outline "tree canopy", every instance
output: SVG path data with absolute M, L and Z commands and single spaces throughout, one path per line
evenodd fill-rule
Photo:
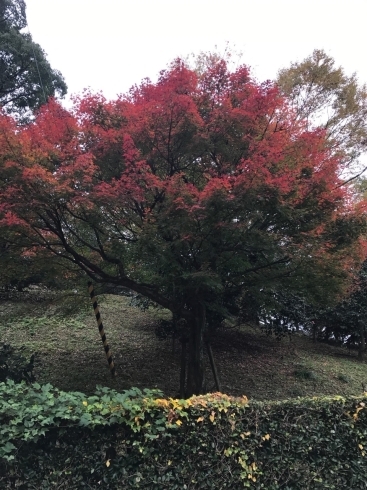
M 40 107 L 51 96 L 62 96 L 66 94 L 67 87 L 60 72 L 53 69 L 47 60 L 45 53 L 39 45 L 32 40 L 32 36 L 28 33 L 21 32 L 27 25 L 25 0 L 0 0 L 0 104 L 8 113 L 17 114 L 20 119 L 27 119 L 32 111 Z
M 301 119 L 306 122 L 309 128 L 321 127 L 325 129 L 327 139 L 331 148 L 338 152 L 345 168 L 350 168 L 352 164 L 356 163 L 361 154 L 367 150 L 367 88 L 365 84 L 360 85 L 356 74 L 348 76 L 341 67 L 336 66 L 334 59 L 322 50 L 315 49 L 311 55 L 301 62 L 292 63 L 290 67 L 282 69 L 278 72 L 277 83 L 283 93 L 290 99 L 296 119 Z
M 342 292 L 364 255 L 361 233 L 365 228 L 364 199 L 358 199 L 340 177 L 340 153 L 330 146 L 325 128 L 310 128 L 302 118 L 295 118 L 294 108 L 272 83 L 256 83 L 244 65 L 231 73 L 223 60 L 217 60 L 198 75 L 179 60 L 162 72 L 156 83 L 146 80 L 115 101 L 108 102 L 100 95 L 86 94 L 78 99 L 73 110 L 68 112 L 53 100 L 41 108 L 34 122 L 19 129 L 13 119 L 3 114 L 0 119 L 0 225 L 12 231 L 14 241 L 25 250 L 46 250 L 78 267 L 94 281 L 123 286 L 144 295 L 186 321 L 189 343 L 189 361 L 187 395 L 204 391 L 203 340 L 207 312 L 226 307 L 227 299 L 248 291 L 255 297 L 262 288 L 292 288 L 293 293 L 303 293 L 314 299 L 323 301 Z

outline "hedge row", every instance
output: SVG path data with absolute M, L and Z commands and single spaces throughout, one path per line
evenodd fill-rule
M 249 402 L 245 397 L 235 399 L 219 393 L 184 400 L 164 399 L 158 391 L 132 389 L 121 394 L 107 388 L 99 388 L 95 396 L 87 397 L 81 393 L 68 393 L 57 390 L 51 386 L 16 384 L 9 381 L 0 384 L 0 488 L 39 489 L 168 489 L 172 490 L 193 489 L 238 489 L 245 488 L 273 490 L 322 489 L 367 489 L 367 396 L 302 399 L 269 403 Z

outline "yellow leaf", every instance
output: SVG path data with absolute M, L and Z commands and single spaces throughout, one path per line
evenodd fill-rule
M 204 417 L 200 416 L 202 417 L 198 417 L 197 422 L 202 422 L 204 419 Z
M 111 463 L 111 461 L 109 458 L 106 462 L 106 466 L 109 467 Z
M 172 409 L 182 408 L 181 407 L 181 406 L 178 400 L 171 398 L 169 398 L 169 402 L 171 403 Z
M 180 420 L 176 420 L 176 425 L 181 426 L 182 425 L 182 421 Z
M 83 405 L 86 406 L 88 405 L 88 402 L 87 401 L 83 401 Z
M 270 439 L 270 435 L 268 434 L 267 433 L 264 437 L 265 440 L 269 440 Z
M 249 432 L 245 432 L 247 433 L 241 433 L 240 436 L 243 440 L 244 439 L 250 435 L 251 433 Z
M 167 463 L 169 467 L 172 463 L 171 459 L 170 461 L 169 459 Z
M 168 406 L 169 408 L 169 404 L 168 400 L 164 399 L 156 399 L 155 402 L 155 404 L 161 407 L 167 408 Z
M 363 448 L 363 445 L 359 444 L 358 446 L 360 450 L 363 450 L 364 446 Z
M 256 477 L 253 476 L 252 479 L 253 482 L 256 482 Z
M 365 456 L 366 452 L 365 454 L 365 451 L 363 451 L 361 452 L 362 456 Z
M 257 467 L 255 462 L 253 462 L 252 465 L 253 470 L 256 471 Z
M 353 415 L 353 419 L 356 420 L 358 419 L 358 415 L 359 411 L 360 411 L 364 408 L 362 407 L 358 407 L 357 406 L 356 411 Z
M 216 412 L 212 411 L 210 416 L 209 417 L 210 420 L 213 424 L 215 417 L 215 413 Z

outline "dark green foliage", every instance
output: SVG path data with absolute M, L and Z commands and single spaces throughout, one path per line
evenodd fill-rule
M 343 374 L 339 374 L 337 378 L 344 383 L 348 384 L 351 382 L 351 378 L 350 380 L 349 376 Z
M 8 113 L 16 114 L 21 120 L 27 120 L 32 112 L 46 102 L 49 97 L 66 95 L 67 87 L 60 72 L 52 68 L 46 58 L 46 54 L 38 44 L 33 41 L 29 33 L 20 32 L 27 24 L 25 8 L 25 2 L 21 0 L 0 0 L 0 103 Z
M 171 337 L 176 336 L 176 328 L 175 323 L 171 320 L 160 319 L 157 323 L 155 327 L 155 333 L 158 339 L 163 340 L 164 340 Z
M 297 366 L 294 372 L 294 374 L 297 378 L 307 380 L 316 381 L 317 379 L 317 377 L 315 373 L 310 369 L 304 366 L 300 365 L 301 366 Z
M 324 302 L 321 296 L 319 302 L 314 302 L 305 296 L 298 295 L 288 289 L 268 291 L 262 290 L 257 297 L 250 298 L 240 303 L 240 318 L 246 321 L 246 314 L 253 318 L 257 315 L 261 320 L 261 325 L 264 331 L 270 335 L 274 335 L 279 338 L 301 329 L 313 336 L 315 340 L 328 342 L 338 345 L 346 345 L 351 348 L 358 347 L 363 352 L 365 341 L 361 342 L 365 336 L 365 320 L 367 316 L 367 262 L 364 262 L 359 272 L 349 295 L 337 303 L 328 301 L 326 297 Z M 326 283 L 325 290 L 329 289 Z
M 253 322 L 257 320 L 261 314 L 263 304 L 264 300 L 263 295 L 264 297 L 263 291 L 260 291 L 257 296 L 247 290 L 238 298 L 238 309 L 239 307 L 238 316 L 239 320 L 243 322 Z
M 365 323 L 367 316 L 367 262 L 365 261 L 362 266 L 356 279 L 351 294 L 333 307 L 315 308 L 308 307 L 310 317 L 313 318 L 313 323 L 308 326 L 315 328 L 314 336 L 323 341 L 334 343 L 338 345 L 345 345 L 349 348 L 358 348 L 358 358 L 363 361 L 365 354 L 365 338 L 366 334 L 365 329 Z
M 5 489 L 14 487 L 47 489 L 52 488 L 77 490 L 82 488 L 115 490 L 144 488 L 153 490 L 212 489 L 234 489 L 247 488 L 273 490 L 339 489 L 346 488 L 357 490 L 366 488 L 367 474 L 367 458 L 365 450 L 367 438 L 366 396 L 319 398 L 270 403 L 249 403 L 245 397 L 236 399 L 220 394 L 195 397 L 188 400 L 154 399 L 158 392 L 142 392 L 136 389 L 120 394 L 106 388 L 100 389 L 98 395 L 89 398 L 81 393 L 64 393 L 49 386 L 0 384 L 0 486 Z
M 29 361 L 23 356 L 21 352 L 17 351 L 11 346 L 8 344 L 3 344 L 0 350 L 0 382 L 3 382 L 9 379 L 19 382 L 24 381 L 27 383 L 31 383 L 35 381 L 35 378 L 33 373 L 35 356 L 33 354 Z
M 0 31 L 8 30 L 12 28 L 19 30 L 23 29 L 27 26 L 26 13 L 26 6 L 24 0 L 0 0 Z

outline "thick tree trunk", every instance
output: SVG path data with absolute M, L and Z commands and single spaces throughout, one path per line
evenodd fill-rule
M 317 322 L 313 322 L 312 330 L 313 342 L 316 343 L 317 339 L 318 327 L 316 323 Z
M 365 339 L 365 331 L 364 324 L 362 323 L 360 323 L 359 328 L 359 333 L 360 337 L 359 341 L 358 358 L 360 361 L 364 361 L 365 357 L 366 340 Z
M 180 379 L 180 398 L 184 398 L 185 396 L 186 371 L 186 353 L 187 339 L 183 338 L 181 340 L 182 351 L 181 349 L 181 358 Z
M 204 342 L 203 338 L 206 320 L 206 309 L 204 304 L 198 303 L 192 308 L 192 318 L 189 327 L 189 342 L 188 371 L 186 396 L 189 397 L 195 394 L 201 394 L 205 393 L 205 383 L 204 360 Z

